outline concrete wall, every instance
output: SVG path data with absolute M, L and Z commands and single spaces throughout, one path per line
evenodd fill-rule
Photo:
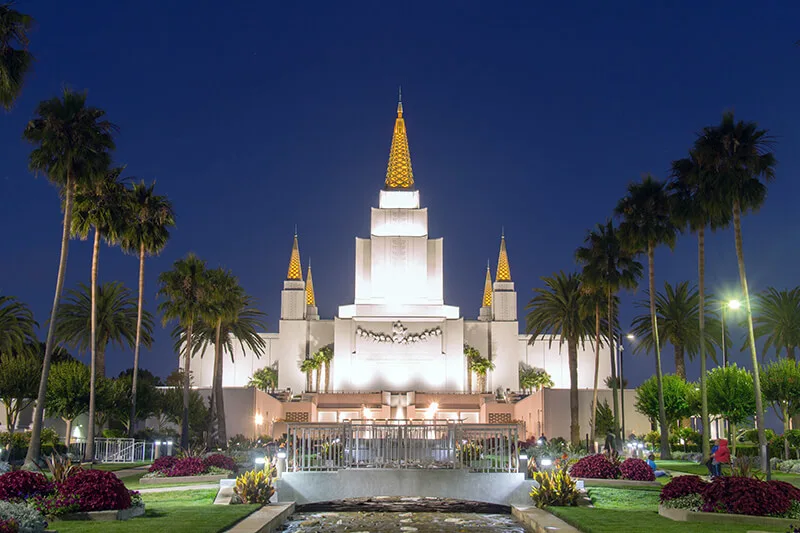
M 549 438 L 556 437 L 563 437 L 568 439 L 570 434 L 570 405 L 568 389 L 544 389 L 543 394 L 544 434 Z M 632 432 L 640 435 L 650 431 L 650 424 L 649 419 L 634 410 L 635 390 L 629 388 L 625 393 L 625 429 L 627 436 Z M 593 390 L 580 389 L 579 394 L 579 418 L 581 439 L 584 439 L 590 428 L 589 420 L 590 416 Z M 611 391 L 607 389 L 598 391 L 598 402 L 608 401 L 609 406 L 613 406 Z

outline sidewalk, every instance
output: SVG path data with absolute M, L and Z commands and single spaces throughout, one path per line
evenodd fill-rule
M 142 494 L 151 493 L 156 493 L 176 491 L 205 490 L 218 489 L 220 488 L 219 483 L 207 483 L 201 484 L 182 485 L 166 487 L 160 487 L 144 489 L 139 489 L 138 492 Z

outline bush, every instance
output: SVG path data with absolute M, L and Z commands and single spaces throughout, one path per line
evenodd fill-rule
M 262 470 L 246 472 L 238 477 L 235 482 L 234 491 L 243 504 L 260 504 L 264 505 L 268 504 L 275 491 L 272 482 L 275 475 L 275 468 L 268 462 Z
M 49 520 L 57 518 L 67 514 L 76 512 L 80 510 L 80 496 L 73 494 L 58 493 L 48 495 L 38 495 L 32 498 L 28 499 L 27 503 L 42 514 Z
M 0 500 L 10 500 L 23 499 L 40 494 L 47 494 L 53 491 L 53 486 L 42 473 L 21 470 L 10 472 L 0 475 Z
M 58 486 L 59 493 L 76 495 L 80 497 L 80 511 L 120 510 L 131 507 L 131 496 L 124 484 L 114 473 L 97 470 L 86 470 L 75 473 Z
M 237 468 L 236 463 L 232 458 L 223 454 L 213 454 L 204 458 L 202 461 L 205 471 L 212 467 L 235 472 Z
M 79 463 L 73 464 L 71 459 L 65 456 L 53 454 L 44 459 L 50 472 L 52 481 L 57 484 L 62 482 L 67 478 L 82 469 Z
M 703 497 L 699 494 L 689 494 L 687 495 L 675 498 L 663 502 L 663 506 L 670 508 L 683 509 L 696 512 L 702 508 L 704 502 Z
M 620 472 L 623 479 L 638 481 L 655 481 L 655 475 L 653 470 L 644 460 L 636 458 L 628 458 L 621 463 L 619 467 Z
M 580 495 L 575 482 L 563 467 L 550 472 L 535 472 L 532 477 L 540 486 L 532 486 L 530 496 L 537 508 L 542 508 L 548 506 L 576 506 Z
M 172 477 L 193 476 L 202 474 L 205 469 L 202 459 L 195 457 L 183 457 L 185 458 L 178 459 L 170 469 L 166 473 L 166 477 Z
M 19 529 L 17 524 L 15 520 L 10 520 L 0 519 L 0 533 L 18 533 Z
M 670 500 L 694 494 L 702 494 L 708 483 L 698 476 L 690 475 L 676 477 L 664 486 L 660 495 L 660 501 L 663 503 Z
M 110 439 L 123 438 L 127 437 L 127 433 L 121 429 L 106 429 L 102 431 L 102 437 Z
M 40 443 L 43 448 L 51 448 L 55 449 L 59 446 L 61 441 L 60 437 L 58 433 L 55 429 L 47 427 L 43 427 L 41 431 Z M 28 434 L 28 444 L 30 441 L 30 434 Z
M 601 454 L 597 454 L 587 456 L 579 460 L 571 467 L 569 472 L 571 476 L 579 478 L 608 479 L 615 479 L 619 477 L 620 473 L 619 467 Z
M 47 525 L 43 515 L 34 509 L 23 503 L 17 503 L 5 501 L 0 501 L 0 520 L 15 522 L 18 528 L 19 533 L 43 533 Z
M 790 509 L 791 500 L 781 489 L 769 483 L 752 478 L 734 477 L 718 477 L 705 487 L 703 494 L 704 503 L 702 510 L 706 512 L 718 512 L 759 516 L 773 516 L 782 515 Z
M 158 472 L 166 473 L 173 467 L 178 460 L 178 458 L 174 456 L 161 456 L 153 462 L 148 471 L 151 473 Z
M 789 483 L 781 481 L 776 480 L 772 480 L 768 482 L 775 490 L 781 493 L 791 501 L 796 501 L 800 502 L 800 489 Z
M 645 443 L 650 444 L 654 448 L 660 447 L 660 432 L 656 431 L 651 431 L 645 435 L 643 439 Z
M 0 474 L 3 474 L 11 471 L 11 467 L 9 463 L 8 462 L 0 461 Z

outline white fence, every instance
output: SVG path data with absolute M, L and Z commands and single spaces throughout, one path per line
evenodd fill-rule
M 459 422 L 427 421 L 358 421 L 339 423 L 288 423 L 287 428 L 287 444 L 289 448 L 289 469 L 293 471 L 316 471 L 348 468 L 443 469 L 466 469 L 483 472 L 516 472 L 518 468 L 518 426 L 511 424 L 464 424 Z
M 154 443 L 140 440 L 121 438 L 112 439 L 106 438 L 95 438 L 94 461 L 102 463 L 129 463 L 153 461 L 155 457 L 155 448 Z M 79 442 L 70 444 L 69 453 L 85 459 L 86 442 Z

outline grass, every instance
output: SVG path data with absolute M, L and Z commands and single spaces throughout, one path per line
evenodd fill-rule
M 126 521 L 110 522 L 56 521 L 51 527 L 62 533 L 102 532 L 113 533 L 129 533 L 145 531 L 158 532 L 167 531 L 171 533 L 216 533 L 225 530 L 257 509 L 259 505 L 213 505 L 213 500 L 216 494 L 216 490 L 198 490 L 194 491 L 175 491 L 142 495 L 147 509 L 145 516 Z
M 138 462 L 136 463 L 111 463 L 95 464 L 90 468 L 97 470 L 110 471 L 112 472 L 127 469 L 148 466 L 152 463 L 146 462 Z
M 722 530 L 719 525 L 673 521 L 658 515 L 659 488 L 627 489 L 605 488 L 589 488 L 588 492 L 594 504 L 595 508 L 581 507 L 548 507 L 548 511 L 564 520 L 585 533 L 651 533 L 655 531 L 666 533 L 716 533 Z M 735 526 L 726 524 L 723 530 L 727 533 L 745 533 L 754 529 L 752 525 Z M 758 526 L 758 530 L 784 533 L 786 528 L 772 529 Z
M 195 485 L 201 482 L 191 482 L 156 484 L 141 484 L 141 478 L 148 472 L 144 472 L 140 472 L 132 475 L 126 476 L 120 478 L 129 490 L 138 490 L 154 488 L 177 487 Z

